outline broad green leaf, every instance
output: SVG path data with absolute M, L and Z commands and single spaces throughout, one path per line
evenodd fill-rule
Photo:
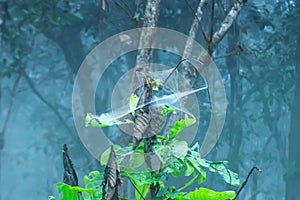
M 107 164 L 109 157 L 111 149 L 111 147 L 107 148 L 102 154 L 100 160 L 100 164 L 103 166 Z M 118 145 L 114 145 L 114 149 L 116 153 L 117 154 L 117 152 L 122 148 Z M 119 164 L 119 160 L 118 160 L 118 164 Z M 118 158 L 118 156 L 117 156 L 117 160 Z
M 230 191 L 218 192 L 205 188 L 199 188 L 194 191 L 189 193 L 190 199 L 191 200 L 226 200 L 230 199 L 230 200 L 235 198 L 235 194 L 236 195 L 234 191 Z
M 70 186 L 64 183 L 57 183 L 55 185 L 60 193 L 62 193 L 63 197 L 59 199 L 62 200 L 78 200 L 78 192 L 85 192 L 89 194 L 90 195 L 95 193 L 95 190 L 91 189 L 87 189 L 76 186 Z
M 102 182 L 103 174 L 98 171 L 91 171 L 88 176 L 84 176 L 84 181 L 86 190 L 87 189 L 91 189 L 95 190 L 95 193 L 90 195 L 92 198 L 93 199 L 98 199 L 102 198 L 102 191 L 101 186 Z
M 132 168 L 137 168 L 141 166 L 144 162 L 144 152 L 143 148 L 138 147 L 135 151 L 133 151 L 131 146 L 122 147 L 118 145 L 114 145 L 114 147 L 117 159 L 118 164 L 121 169 L 125 168 L 129 166 Z M 106 165 L 107 161 L 108 161 L 111 149 L 110 147 L 103 152 L 100 158 L 100 164 L 102 165 Z
M 172 152 L 171 151 L 171 155 L 175 156 L 177 158 L 184 160 L 184 158 L 186 155 L 188 151 L 188 145 L 186 141 L 180 140 L 175 140 L 173 141 L 169 144 L 171 148 Z
M 133 152 L 130 156 L 130 161 L 129 159 L 130 165 L 133 168 L 137 168 L 143 164 L 145 160 L 144 158 L 144 154 L 142 153 L 137 152 Z
M 188 115 L 185 115 L 185 119 L 180 120 L 175 122 L 173 127 L 171 129 L 171 133 L 168 137 L 168 139 L 169 141 L 176 137 L 177 135 L 188 127 L 192 125 L 196 122 L 196 119 L 193 118 L 189 118 Z
M 195 169 L 193 165 L 186 159 L 185 160 L 184 164 L 186 168 L 184 175 L 186 176 L 189 176 L 193 173 Z
M 135 193 L 136 200 L 144 200 L 146 196 L 150 186 L 149 184 L 145 184 L 143 185 L 135 185 L 136 188 Z
M 240 181 L 238 177 L 238 174 L 233 172 L 230 170 L 226 168 L 227 161 L 220 161 L 214 162 L 206 160 L 207 159 L 200 158 L 199 149 L 199 145 L 197 142 L 194 146 L 189 149 L 189 156 L 187 157 L 194 165 L 197 169 L 201 166 L 207 168 L 210 170 L 210 171 L 219 173 L 225 181 L 226 182 L 234 186 L 238 186 L 240 185 Z
M 156 154 L 164 165 L 167 165 L 173 162 L 178 159 L 184 160 L 184 158 L 186 155 L 188 150 L 188 146 L 187 142 L 183 141 L 176 140 L 166 145 L 156 145 L 154 146 L 154 150 Z
M 99 127 L 101 128 L 109 126 L 117 125 L 130 124 L 134 124 L 134 122 L 130 120 L 126 119 L 125 121 L 118 120 L 112 115 L 114 114 L 108 113 L 103 113 L 99 116 L 91 114 L 92 113 L 87 113 L 85 120 L 85 126 L 88 127 Z
M 139 99 L 139 98 L 136 94 L 132 93 L 130 96 L 129 103 L 130 110 L 133 116 L 135 116 L 135 111 L 137 107 Z
M 49 196 L 48 200 L 56 200 L 56 198 L 52 196 Z
M 93 187 L 93 185 L 98 185 L 96 184 L 101 183 L 103 175 L 103 174 L 98 171 L 91 171 L 88 176 L 84 176 L 84 183 L 86 187 L 87 188 L 89 189 Z
M 232 170 L 227 169 L 226 164 L 228 163 L 227 161 L 223 161 L 215 162 L 207 161 L 210 165 L 208 169 L 213 172 L 216 172 L 222 176 L 222 177 L 225 181 L 226 182 L 234 186 L 240 186 L 240 181 L 237 173 L 230 171 Z
M 154 178 L 152 177 L 151 172 L 150 172 L 146 170 L 138 170 L 140 171 L 133 170 L 133 172 L 129 173 L 128 172 L 130 171 L 127 171 L 127 177 L 129 177 L 134 185 L 136 186 L 149 185 L 155 182 Z
M 199 185 L 204 182 L 206 181 L 206 172 L 202 174 L 200 174 L 200 176 L 198 178 L 198 185 Z
M 154 148 L 154 150 L 156 154 L 159 158 L 161 162 L 165 165 L 166 165 L 172 161 L 173 159 L 172 150 L 171 146 L 167 145 L 155 145 Z
M 160 189 L 160 190 L 163 195 L 163 197 L 159 197 L 154 199 L 157 200 L 164 200 L 169 199 L 167 200 L 171 199 L 175 199 L 180 196 L 183 197 L 185 193 L 181 192 L 178 191 L 178 189 L 177 191 L 175 187 L 170 187 L 166 190 L 163 188 Z
M 176 200 L 189 200 L 189 199 L 186 195 L 180 194 L 176 196 L 175 199 Z
M 168 174 L 171 174 L 176 177 L 177 174 L 177 176 L 184 170 L 183 163 L 181 160 L 177 159 L 178 160 L 175 160 L 165 167 L 164 172 Z
M 200 176 L 204 177 L 201 179 L 205 181 L 206 177 L 206 173 L 201 167 L 199 163 L 195 157 L 187 156 L 186 157 L 186 158 L 193 166 L 200 174 Z

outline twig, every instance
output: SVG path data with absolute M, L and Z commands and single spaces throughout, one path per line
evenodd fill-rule
M 206 42 L 208 43 L 208 39 L 203 29 L 201 22 L 202 14 L 200 18 L 199 17 L 197 14 L 197 13 L 193 7 L 188 3 L 188 0 L 185 0 L 185 1 L 188 6 L 192 11 L 194 14 L 196 20 L 198 21 L 199 25 L 200 28 L 203 36 Z M 205 1 L 202 5 L 198 4 L 201 6 L 201 10 L 202 10 L 206 3 L 206 0 Z M 199 6 L 198 7 L 199 9 Z
M 70 127 L 69 127 L 65 121 L 65 120 L 53 105 L 42 96 L 39 91 L 35 88 L 34 84 L 26 72 L 22 69 L 21 69 L 20 73 L 25 79 L 32 90 L 37 97 L 45 104 L 50 108 L 58 118 L 65 128 L 71 133 L 72 133 L 72 131 Z
M 0 150 L 3 149 L 4 145 L 4 141 L 6 130 L 8 126 L 8 124 L 12 111 L 12 109 L 15 98 L 17 91 L 17 87 L 18 89 L 19 82 L 21 78 L 21 73 L 19 73 L 17 77 L 13 86 L 13 87 L 11 95 L 11 99 L 10 104 L 9 104 L 7 113 L 6 118 L 5 118 L 3 127 L 0 133 L 1 134 L 0 137 Z
M 232 200 L 235 200 L 243 189 L 247 183 L 249 178 L 253 172 L 255 168 L 259 173 L 260 173 L 263 171 L 255 166 L 250 170 L 250 171 L 247 176 L 245 180 L 239 190 L 238 190 L 236 195 L 234 199 Z
M 214 0 L 212 0 L 211 10 L 211 14 L 210 25 L 209 40 L 208 51 L 209 55 L 212 55 L 213 49 L 212 43 L 213 35 L 214 20 L 214 16 L 215 4 Z

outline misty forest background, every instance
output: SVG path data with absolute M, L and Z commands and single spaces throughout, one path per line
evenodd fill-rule
M 54 183 L 62 181 L 63 169 L 61 152 L 63 143 L 67 143 L 81 184 L 83 176 L 92 170 L 101 170 L 99 162 L 88 153 L 81 142 L 74 127 L 71 108 L 73 83 L 78 69 L 87 54 L 103 40 L 122 31 L 142 26 L 146 0 L 110 0 L 106 1 L 86 0 L 53 0 L 49 1 L 37 0 L 0 0 L 0 156 L 0 199 L 44 199 L 51 195 L 57 194 Z M 207 157 L 211 160 L 229 160 L 230 168 L 240 174 L 241 180 L 245 179 L 249 170 L 255 165 L 263 170 L 262 174 L 254 173 L 241 195 L 240 199 L 262 200 L 299 199 L 300 183 L 300 57 L 300 0 L 289 1 L 285 0 L 248 0 L 242 9 L 236 21 L 214 52 L 213 57 L 222 75 L 225 84 L 228 102 L 227 117 L 221 137 L 217 145 Z M 188 35 L 199 0 L 165 0 L 160 3 L 158 26 L 175 30 Z M 115 83 L 119 77 L 134 66 L 137 51 L 114 62 L 100 84 L 97 96 L 97 102 L 100 111 L 106 111 L 110 106 L 110 96 Z M 235 1 L 231 0 L 212 0 L 205 6 L 200 28 L 195 39 L 206 48 L 206 44 L 202 31 L 208 34 L 211 27 L 217 29 Z M 195 140 L 200 142 L 207 128 L 210 114 L 204 105 L 198 134 Z M 216 190 L 233 189 L 214 176 L 209 176 L 204 186 Z M 159 62 L 174 67 L 179 60 L 167 55 L 158 57 Z M 115 129 L 111 129 L 110 136 L 116 143 L 122 143 L 120 137 L 115 137 Z M 212 19 L 211 3 L 215 3 L 214 18 Z M 171 180 L 170 185 L 179 184 Z

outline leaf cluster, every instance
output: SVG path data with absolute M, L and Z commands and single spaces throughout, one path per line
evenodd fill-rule
M 195 119 L 185 116 L 185 118 L 174 123 L 169 135 L 158 137 L 158 142 L 154 145 L 153 152 L 160 163 L 159 170 L 150 170 L 145 168 L 144 146 L 143 142 L 133 151 L 130 143 L 126 148 L 114 144 L 118 164 L 121 170 L 121 177 L 126 178 L 131 182 L 135 189 L 135 199 L 141 200 L 145 199 L 151 185 L 156 185 L 159 189 L 156 199 L 182 199 L 186 200 L 207 199 L 223 200 L 228 199 L 234 199 L 236 195 L 234 191 L 227 191 L 219 192 L 211 190 L 207 188 L 197 188 L 192 191 L 186 192 L 185 190 L 195 182 L 199 185 L 206 181 L 206 171 L 214 172 L 220 175 L 226 183 L 235 186 L 239 186 L 240 182 L 238 175 L 227 168 L 228 161 L 209 161 L 200 157 L 199 151 L 200 147 L 198 143 L 191 147 L 184 141 L 176 139 L 177 135 L 188 127 L 195 123 Z M 55 184 L 58 190 L 62 195 L 61 200 L 74 200 L 79 198 L 82 200 L 101 200 L 102 196 L 101 185 L 103 174 L 97 171 L 92 171 L 89 175 L 84 177 L 85 188 L 82 188 L 77 186 L 73 187 L 62 183 Z M 180 174 L 191 178 L 179 188 L 171 187 L 166 189 L 164 181 L 172 176 L 178 178 Z M 109 148 L 101 155 L 100 164 L 105 165 L 107 164 L 111 149 Z M 54 197 L 48 198 L 54 200 Z

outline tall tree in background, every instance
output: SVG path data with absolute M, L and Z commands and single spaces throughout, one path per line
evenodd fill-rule
M 289 143 L 288 148 L 288 164 L 286 174 L 286 192 L 285 196 L 287 200 L 294 199 L 299 199 L 300 183 L 299 179 L 300 177 L 300 144 L 299 146 L 300 138 L 300 122 L 299 124 L 300 116 L 300 70 L 300 31 L 299 33 L 300 27 L 300 22 L 295 22 L 294 30 L 296 31 L 297 39 L 297 43 L 294 60 L 294 64 L 296 68 L 295 77 L 295 86 L 293 103 L 291 109 L 291 120 L 290 131 L 288 139 Z M 296 3 L 296 7 L 299 11 L 300 1 L 298 0 Z

